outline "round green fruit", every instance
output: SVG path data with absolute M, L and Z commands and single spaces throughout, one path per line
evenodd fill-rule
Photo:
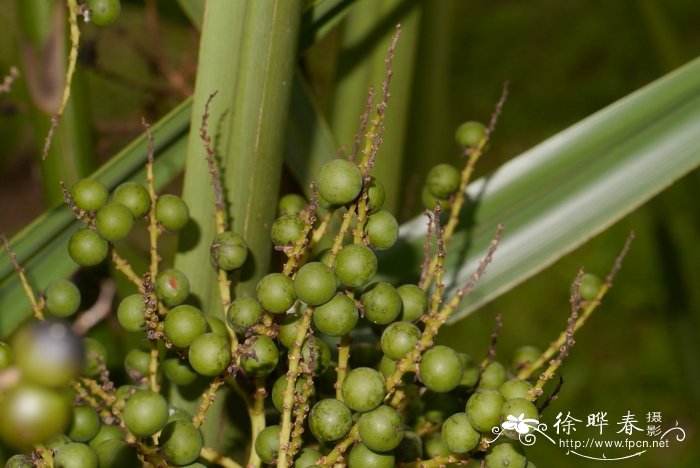
M 293 244 L 301 238 L 305 225 L 304 221 L 296 215 L 291 214 L 281 216 L 274 221 L 271 228 L 271 239 L 274 245 L 286 245 Z
M 458 170 L 454 167 L 448 164 L 438 164 L 429 171 L 427 176 L 426 185 L 433 196 L 439 199 L 447 199 L 459 189 L 461 176 Z
M 358 422 L 358 431 L 362 441 L 370 450 L 377 452 L 384 452 L 392 450 L 398 446 L 403 437 L 403 419 L 400 413 L 393 408 L 387 405 L 381 405 L 373 410 L 362 414 Z
M 337 440 L 343 437 L 350 429 L 352 425 L 352 415 L 350 409 L 342 402 L 336 399 L 329 398 L 320 401 L 314 405 L 309 415 L 309 426 L 313 435 L 321 442 L 329 442 Z
M 359 318 L 358 310 L 353 299 L 342 293 L 336 295 L 329 301 L 322 305 L 315 308 L 312 318 L 315 327 L 322 333 L 326 335 L 338 337 L 343 336 L 351 332 L 357 323 Z
M 105 442 L 109 440 L 119 440 L 124 441 L 124 433 L 120 427 L 115 425 L 102 425 L 93 439 L 90 440 L 89 444 L 93 449 L 97 449 L 98 446 Z
M 70 439 L 76 442 L 88 442 L 98 433 L 101 424 L 99 416 L 94 408 L 87 406 L 80 406 L 73 409 L 73 419 L 67 434 Z
M 216 236 L 211 246 L 210 252 L 211 256 L 211 260 L 214 267 L 229 271 L 235 270 L 243 266 L 247 258 L 248 252 L 247 242 L 239 235 L 230 231 L 224 231 Z
M 120 324 L 125 330 L 132 332 L 140 332 L 144 330 L 145 324 L 145 305 L 144 298 L 139 292 L 125 297 L 120 303 L 117 309 L 117 317 Z
M 85 211 L 94 212 L 107 202 L 109 195 L 107 188 L 100 181 L 93 179 L 81 179 L 74 184 L 70 190 L 71 197 L 78 208 Z
M 316 306 L 324 304 L 331 300 L 335 296 L 337 281 L 335 275 L 331 269 L 323 263 L 319 262 L 311 262 L 302 266 L 298 271 L 294 279 L 295 295 L 303 302 L 312 306 Z
M 402 305 L 401 321 L 413 322 L 420 318 L 427 309 L 428 302 L 426 293 L 420 289 L 417 285 L 411 284 L 400 285 L 396 290 L 401 297 Z
M 331 360 L 331 354 L 330 349 L 326 343 L 321 339 L 317 337 L 313 337 L 312 339 L 308 339 L 303 343 L 301 351 L 303 361 L 309 365 L 312 371 L 316 374 L 321 374 L 329 367 Z
M 273 341 L 269 338 L 262 335 L 254 336 L 248 348 L 245 350 L 240 362 L 243 369 L 246 373 L 255 376 L 264 376 L 269 374 L 276 368 L 279 358 L 279 350 Z
M 135 382 L 139 382 L 144 378 L 148 377 L 150 369 L 150 353 L 146 351 L 136 348 L 134 348 L 127 353 L 124 360 L 124 368 L 130 378 Z
M 335 263 L 335 273 L 340 282 L 348 287 L 355 288 L 363 286 L 368 283 L 374 276 L 377 270 L 378 262 L 375 254 L 369 247 L 359 244 L 351 244 L 345 246 L 338 252 Z
M 190 346 L 193 340 L 207 331 L 207 323 L 202 311 L 191 305 L 184 304 L 175 307 L 169 311 L 165 317 L 164 324 L 164 332 L 166 337 L 176 346 L 180 348 L 186 348 Z
M 354 411 L 365 412 L 370 411 L 378 407 L 383 401 L 386 394 L 384 379 L 380 373 L 372 368 L 362 367 L 351 370 L 347 375 L 342 385 L 342 393 L 345 404 Z
M 497 390 L 491 389 L 483 389 L 477 391 L 468 399 L 466 407 L 466 413 L 472 426 L 478 431 L 485 434 L 490 434 L 493 428 L 499 425 L 502 407 L 504 402 L 503 398 Z
M 164 228 L 170 231 L 178 231 L 186 225 L 189 219 L 189 209 L 186 203 L 178 196 L 170 194 L 166 194 L 161 196 L 157 199 L 156 206 L 156 218 Z
M 47 288 L 44 294 L 46 308 L 49 313 L 56 317 L 69 317 L 76 313 L 80 305 L 81 299 L 81 295 L 76 285 L 71 281 L 64 279 L 59 279 L 51 283 Z
M 102 206 L 97 212 L 95 216 L 95 226 L 98 233 L 104 238 L 111 242 L 115 242 L 126 237 L 132 229 L 134 220 L 132 213 L 127 207 L 119 203 L 109 203 Z
M 415 348 L 421 335 L 421 331 L 413 323 L 400 321 L 391 324 L 383 331 L 380 342 L 383 353 L 390 358 L 395 361 L 399 360 Z
M 58 447 L 53 458 L 53 464 L 54 468 L 90 468 L 98 466 L 98 457 L 95 451 L 86 444 L 73 442 Z
M 145 437 L 150 436 L 161 430 L 167 422 L 168 418 L 168 404 L 164 397 L 158 393 L 150 390 L 137 390 L 134 394 L 129 397 L 126 402 L 123 413 L 123 421 L 127 428 L 134 434 L 138 436 Z
M 194 369 L 188 363 L 177 356 L 164 359 L 162 366 L 165 375 L 170 382 L 176 385 L 185 386 L 194 382 L 198 376 Z
M 297 336 L 299 328 L 301 324 L 301 319 L 300 314 L 296 313 L 284 315 L 278 323 L 278 341 L 284 346 L 288 348 L 292 348 Z
M 226 318 L 228 323 L 235 332 L 240 334 L 244 334 L 253 326 L 258 322 L 263 312 L 262 307 L 258 301 L 252 297 L 242 297 L 233 301 L 227 312 Z
M 103 344 L 95 339 L 87 337 L 82 340 L 83 346 L 85 351 L 84 356 L 84 360 L 82 365 L 81 374 L 90 377 L 94 377 L 98 375 L 100 371 L 100 367 L 106 363 L 107 357 L 107 351 Z
M 145 186 L 136 182 L 126 182 L 119 185 L 114 191 L 112 197 L 113 202 L 121 204 L 127 208 L 131 213 L 134 219 L 138 219 L 144 217 L 149 211 L 151 204 L 150 196 Z
M 119 0 L 86 0 L 86 5 L 90 12 L 90 21 L 97 26 L 104 27 L 111 25 L 118 19 L 121 11 L 121 5 Z
M 437 345 L 427 350 L 423 355 L 419 367 L 421 380 L 426 387 L 435 392 L 441 393 L 448 392 L 458 386 L 462 376 L 463 369 L 461 360 L 456 352 L 447 346 Z
M 480 365 L 473 357 L 465 353 L 458 353 L 463 366 L 463 373 L 460 381 L 459 386 L 468 388 L 469 389 L 473 388 L 478 383 L 480 376 Z
M 211 333 L 204 333 L 196 338 L 191 344 L 189 350 L 189 362 L 192 367 L 198 374 L 211 377 L 219 375 L 226 371 L 231 361 L 231 355 L 229 343 L 227 338 Z
M 136 449 L 132 447 L 122 438 L 110 438 L 93 447 L 97 454 L 100 468 L 121 468 L 136 467 L 142 465 L 137 455 Z M 91 441 L 90 446 L 94 446 Z M 115 426 L 107 426 L 110 427 L 117 427 Z
M 442 440 L 449 449 L 451 451 L 455 453 L 465 453 L 470 451 L 475 448 L 479 441 L 481 436 L 479 432 L 475 430 L 469 421 L 465 413 L 458 413 L 451 416 L 443 423 L 441 431 Z
M 510 379 L 505 382 L 499 387 L 499 391 L 503 397 L 507 400 L 515 398 L 524 398 L 528 399 L 531 395 L 530 391 L 534 387 L 530 383 L 524 380 L 516 379 Z
M 361 303 L 364 309 L 365 316 L 371 323 L 382 325 L 389 324 L 398 318 L 400 314 L 402 305 L 401 299 L 395 288 L 389 284 L 384 282 L 378 282 L 368 287 L 361 297 Z
M 270 273 L 263 277 L 258 283 L 256 287 L 256 292 L 257 298 L 264 309 L 272 313 L 279 314 L 284 313 L 293 306 L 296 300 L 296 294 L 293 280 L 287 276 L 281 273 Z
M 519 371 L 521 369 L 530 365 L 538 360 L 542 354 L 541 350 L 534 346 L 529 345 L 525 345 L 515 349 L 512 360 L 511 366 L 515 371 Z
M 359 195 L 363 184 L 363 177 L 359 168 L 351 161 L 341 159 L 337 159 L 324 164 L 321 169 L 318 180 L 318 193 L 325 201 L 332 205 L 343 205 L 352 201 Z
M 318 450 L 308 447 L 304 447 L 301 451 L 299 456 L 295 460 L 294 464 L 294 468 L 307 468 L 312 466 L 316 466 L 317 462 L 321 458 L 322 454 Z
M 586 273 L 582 276 L 579 288 L 579 292 L 582 299 L 589 301 L 595 300 L 602 285 L 602 281 L 598 276 L 591 274 Z
M 79 265 L 85 267 L 94 266 L 100 263 L 106 258 L 109 248 L 108 242 L 92 229 L 86 228 L 82 228 L 72 234 L 68 242 L 68 249 L 70 257 Z
M 432 211 L 436 209 L 438 203 L 439 201 L 442 212 L 446 211 L 450 206 L 450 200 L 436 197 L 432 194 L 427 186 L 423 186 L 421 193 L 421 198 L 424 208 Z
M 199 429 L 189 421 L 176 420 L 169 423 L 165 426 L 161 432 L 158 440 L 163 454 L 170 463 L 180 466 L 194 462 L 199 457 L 203 444 L 203 439 Z
M 486 131 L 486 127 L 479 122 L 473 121 L 468 121 L 461 124 L 457 129 L 455 133 L 455 140 L 458 145 L 463 148 L 476 147 L 485 135 Z
M 481 374 L 478 386 L 480 388 L 485 388 L 498 389 L 506 380 L 507 376 L 505 367 L 498 361 L 492 361 L 484 369 Z
M 270 464 L 276 460 L 280 448 L 279 437 L 281 426 L 277 425 L 269 426 L 262 430 L 258 435 L 255 442 L 255 450 L 263 463 Z
M 380 453 L 372 451 L 365 444 L 359 443 L 352 448 L 348 457 L 348 468 L 391 468 L 395 467 L 395 456 L 393 452 Z
M 380 250 L 388 249 L 394 245 L 398 238 L 399 232 L 399 226 L 395 217 L 389 212 L 385 210 L 380 210 L 368 217 L 365 229 L 369 239 L 370 243 L 375 249 Z
M 367 186 L 367 210 L 370 215 L 374 213 L 381 209 L 385 201 L 385 190 L 383 184 L 377 180 L 372 176 Z
M 284 409 L 284 392 L 286 388 L 287 378 L 286 374 L 282 374 L 275 382 L 271 394 L 273 404 L 280 413 L 283 413 Z M 308 382 L 308 377 L 303 375 L 298 377 L 295 386 L 295 393 L 301 393 L 304 385 Z M 315 395 L 315 389 L 313 383 L 311 386 L 311 395 Z
M 497 444 L 491 445 L 485 456 L 486 468 L 506 468 L 519 467 L 526 468 L 527 463 L 527 459 L 523 453 L 522 446 L 518 443 L 512 443 L 504 442 Z
M 308 204 L 305 198 L 299 194 L 289 193 L 281 197 L 278 202 L 278 216 L 293 215 L 298 215 Z
M 156 282 L 156 294 L 161 301 L 168 307 L 173 307 L 183 303 L 188 296 L 190 291 L 190 285 L 187 276 L 179 270 L 171 268 L 162 271 L 157 275 Z

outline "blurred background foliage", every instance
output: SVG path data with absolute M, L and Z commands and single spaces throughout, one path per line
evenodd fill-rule
M 386 8 L 388 24 L 404 23 L 404 37 L 399 47 L 392 108 L 401 130 L 388 129 L 386 141 L 404 156 L 402 172 L 403 192 L 395 199 L 396 214 L 406 219 L 420 211 L 418 188 L 427 169 L 439 161 L 460 162 L 452 131 L 465 119 L 487 121 L 505 79 L 510 81 L 510 96 L 488 152 L 477 172 L 485 175 L 510 158 L 698 55 L 700 48 L 700 3 L 690 0 L 557 1 L 479 0 L 385 1 L 361 0 L 345 27 L 333 31 L 302 58 L 302 68 L 321 107 L 327 113 L 340 145 L 351 146 L 342 110 L 333 107 L 343 89 L 342 78 L 351 75 L 358 58 L 371 52 L 363 42 L 337 52 L 363 27 L 361 9 Z M 583 419 L 592 412 L 607 411 L 611 417 L 608 435 L 618 430 L 614 423 L 629 410 L 643 423 L 647 412 L 661 411 L 665 428 L 677 422 L 687 431 L 687 439 L 615 466 L 700 466 L 697 438 L 700 427 L 700 284 L 700 216 L 697 190 L 700 175 L 696 170 L 641 208 L 547 269 L 442 333 L 441 340 L 480 358 L 486 350 L 496 311 L 504 314 L 497 358 L 508 363 L 513 348 L 526 343 L 544 348 L 566 325 L 569 286 L 579 266 L 604 277 L 630 229 L 638 236 L 609 295 L 586 327 L 577 336 L 577 345 L 562 371 L 565 381 L 560 395 L 543 418 L 550 426 L 559 410 Z M 88 25 L 82 27 L 81 59 L 87 103 L 83 136 L 96 156 L 67 179 L 84 175 L 142 132 L 140 116 L 154 122 L 191 92 L 196 65 L 198 33 L 174 1 L 153 1 L 124 1 L 124 13 L 115 27 L 103 31 Z M 43 193 L 38 148 L 45 134 L 29 101 L 24 79 L 19 79 L 10 94 L 0 96 L 0 231 L 10 236 L 56 201 Z M 0 75 L 21 62 L 16 2 L 0 3 Z M 528 451 L 539 466 L 592 466 L 595 462 L 564 455 L 565 451 L 542 441 Z M 376 83 L 384 76 L 380 66 L 364 70 L 364 79 Z M 289 177 L 284 190 L 292 190 L 296 184 Z M 357 122 L 358 110 L 344 112 Z M 367 85 L 360 80 L 359 92 L 364 95 Z M 354 105 L 362 109 L 364 97 Z

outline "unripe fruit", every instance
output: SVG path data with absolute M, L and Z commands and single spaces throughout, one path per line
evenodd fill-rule
M 82 228 L 72 234 L 68 243 L 68 249 L 70 257 L 79 265 L 85 267 L 94 266 L 102 262 L 106 257 L 109 249 L 108 242 L 92 229 L 86 228 Z
M 161 195 L 157 200 L 156 207 L 156 218 L 166 230 L 177 231 L 183 228 L 187 223 L 189 219 L 189 209 L 186 203 L 180 197 L 170 194 Z
M 296 298 L 294 283 L 292 279 L 281 273 L 270 273 L 263 277 L 258 283 L 256 287 L 256 292 L 258 300 L 264 309 L 272 313 L 280 314 L 285 312 L 294 305 Z
M 359 443 L 352 448 L 348 457 L 348 468 L 393 468 L 395 465 L 395 457 L 393 452 L 379 453 L 370 450 L 365 444 Z
M 287 378 L 286 374 L 282 374 L 274 383 L 271 394 L 273 405 L 282 414 L 284 410 L 284 392 L 286 388 Z M 295 385 L 295 392 L 299 393 L 303 391 L 303 387 L 308 380 L 307 376 L 302 375 L 297 378 Z M 313 384 L 311 386 L 311 396 L 315 395 L 315 388 Z
M 534 387 L 530 383 L 524 380 L 516 379 L 510 379 L 502 384 L 499 389 L 499 391 L 503 397 L 507 400 L 515 398 L 530 398 L 530 390 Z
M 313 372 L 317 375 L 321 374 L 329 367 L 331 359 L 331 353 L 327 344 L 321 339 L 317 337 L 313 337 L 312 339 L 308 339 L 303 343 L 301 352 L 302 354 L 303 361 L 308 364 Z
M 354 288 L 360 287 L 368 283 L 374 276 L 377 270 L 377 260 L 376 256 L 372 250 L 364 245 L 356 244 L 351 244 L 343 247 L 339 252 L 336 258 L 335 267 L 335 274 L 342 284 Z
M 480 367 L 478 362 L 471 356 L 465 353 L 458 353 L 463 366 L 463 373 L 459 385 L 471 389 L 476 385 L 480 377 Z
M 602 282 L 600 278 L 595 275 L 586 273 L 582 276 L 579 288 L 579 292 L 582 299 L 590 301 L 594 300 L 597 296 L 601 286 Z
M 144 298 L 141 294 L 137 293 L 126 297 L 120 303 L 117 310 L 117 317 L 120 324 L 125 330 L 132 332 L 138 332 L 143 331 L 145 324 L 145 307 Z
M 125 370 L 129 376 L 134 382 L 138 382 L 149 375 L 150 363 L 150 353 L 137 348 L 136 348 L 129 351 L 125 357 L 124 362 L 124 366 Z
M 463 148 L 472 147 L 476 147 L 483 137 L 486 131 L 486 127 L 479 122 L 473 121 L 468 121 L 461 124 L 457 129 L 455 133 L 455 139 L 458 145 Z
M 511 365 L 512 368 L 517 371 L 537 361 L 542 354 L 541 350 L 539 348 L 529 345 L 525 345 L 515 349 Z
M 115 242 L 124 238 L 128 235 L 132 228 L 134 219 L 130 210 L 125 206 L 119 203 L 109 203 L 104 205 L 96 212 L 95 219 L 95 226 L 98 233 L 104 238 L 111 242 Z
M 389 212 L 385 210 L 380 210 L 369 216 L 367 222 L 365 229 L 367 233 L 370 243 L 375 249 L 380 250 L 388 249 L 393 246 L 398 238 L 399 232 L 399 226 L 395 217 Z
M 163 454 L 168 461 L 175 465 L 181 466 L 189 464 L 193 462 L 199 457 L 203 444 L 203 439 L 199 429 L 189 421 L 176 420 L 169 423 L 163 428 L 158 440 Z
M 322 400 L 315 404 L 310 413 L 308 420 L 311 431 L 316 438 L 322 442 L 329 442 L 337 440 L 344 436 L 350 429 L 352 422 L 352 415 L 350 410 L 342 401 L 332 398 Z
M 402 305 L 400 296 L 394 287 L 387 283 L 383 282 L 379 282 L 370 286 L 361 296 L 361 300 L 365 313 L 365 317 L 373 323 L 381 325 L 387 324 L 393 322 L 400 314 Z
M 119 185 L 114 191 L 112 197 L 113 202 L 123 205 L 130 211 L 134 219 L 138 219 L 144 217 L 149 211 L 151 204 L 150 196 L 145 186 L 135 182 L 126 182 Z
M 302 449 L 300 455 L 296 459 L 294 464 L 294 468 L 307 468 L 310 466 L 315 466 L 322 455 L 317 449 L 306 447 Z
M 382 402 L 386 394 L 384 379 L 380 373 L 373 369 L 364 367 L 354 369 L 347 374 L 342 386 L 342 393 L 345 404 L 354 411 L 363 412 L 370 411 L 378 407 Z
M 274 462 L 277 457 L 280 448 L 279 441 L 279 435 L 281 430 L 281 426 L 277 425 L 269 426 L 262 430 L 258 435 L 255 442 L 255 450 L 260 459 L 263 463 L 270 464 Z
M 458 170 L 449 164 L 438 164 L 429 171 L 427 176 L 426 185 L 433 196 L 439 199 L 447 199 L 459 189 L 460 181 L 460 174 Z
M 482 371 L 478 385 L 479 388 L 485 388 L 498 389 L 506 380 L 506 371 L 504 366 L 499 361 L 493 361 L 486 366 L 486 368 Z
M 217 317 L 213 316 L 205 316 L 205 320 L 207 321 L 207 331 L 220 336 L 228 338 L 228 332 L 224 321 Z
M 521 398 L 513 398 L 505 401 L 501 409 L 501 420 L 506 421 L 509 415 L 510 416 L 523 419 L 530 419 L 539 420 L 539 413 L 535 405 L 529 399 Z M 517 439 L 517 434 L 514 435 Z
M 353 300 L 345 294 L 337 294 L 331 300 L 324 304 L 315 308 L 312 316 L 314 325 L 320 332 L 329 336 L 334 336 L 338 337 L 343 336 L 351 332 L 354 328 L 358 321 L 359 317 L 358 311 Z
M 294 284 L 296 296 L 303 302 L 312 306 L 316 306 L 324 304 L 331 300 L 335 294 L 337 281 L 334 273 L 328 266 L 320 262 L 311 262 L 302 266 L 298 271 L 294 279 Z
M 289 193 L 281 197 L 278 202 L 278 216 L 291 215 L 296 215 L 300 213 L 308 204 L 305 198 L 299 194 Z
M 430 211 L 434 211 L 439 201 L 442 212 L 445 212 L 450 206 L 450 199 L 443 199 L 436 197 L 432 194 L 427 186 L 423 186 L 421 193 L 421 198 L 423 206 Z
M 420 378 L 424 385 L 434 392 L 444 393 L 454 389 L 459 383 L 462 377 L 463 369 L 461 361 L 457 353 L 452 349 L 446 346 L 438 345 L 429 349 L 424 353 L 420 363 Z
M 221 374 L 228 368 L 231 360 L 231 354 L 227 338 L 211 333 L 204 333 L 196 338 L 191 344 L 188 352 L 189 362 L 192 367 L 198 374 L 211 377 Z
M 279 356 L 279 350 L 273 341 L 269 338 L 263 335 L 259 335 L 254 337 L 252 342 L 245 350 L 240 362 L 241 366 L 246 373 L 255 376 L 264 376 L 270 374 L 275 368 L 278 362 Z
M 442 425 L 441 434 L 443 441 L 450 451 L 457 453 L 466 453 L 473 449 L 478 443 L 481 437 L 480 433 L 473 428 L 465 413 L 457 413 L 448 418 Z
M 373 177 L 371 177 L 367 187 L 367 211 L 370 215 L 374 213 L 381 209 L 385 201 L 385 190 L 383 184 L 377 180 Z
M 156 282 L 156 294 L 161 301 L 168 307 L 174 307 L 184 302 L 189 295 L 190 289 L 189 281 L 186 275 L 178 269 L 171 268 L 162 271 L 157 275 Z
M 230 231 L 224 231 L 216 236 L 211 246 L 210 252 L 212 264 L 215 268 L 219 268 L 227 271 L 231 271 L 242 267 L 247 258 L 248 252 L 247 242 L 239 235 Z
M 95 409 L 89 406 L 80 406 L 74 408 L 72 422 L 69 429 L 68 436 L 70 439 L 76 442 L 88 442 L 98 433 L 101 423 L 100 419 Z
M 502 442 L 502 443 L 491 445 L 485 456 L 486 468 L 500 468 L 521 467 L 525 468 L 527 464 L 527 459 L 523 453 L 521 445 L 517 443 Z
M 227 312 L 226 318 L 228 323 L 234 331 L 240 334 L 245 334 L 249 328 L 256 324 L 262 315 L 262 307 L 258 301 L 252 297 L 242 297 L 233 301 Z
M 90 12 L 90 21 L 97 26 L 104 27 L 108 26 L 114 23 L 120 15 L 121 5 L 119 0 L 86 0 L 86 5 Z
M 141 463 L 138 458 L 136 450 L 132 447 L 122 438 L 112 438 L 104 441 L 94 447 L 91 440 L 90 446 L 96 451 L 99 461 L 100 468 L 122 468 L 139 466 Z M 102 426 L 104 427 L 115 428 L 120 432 L 122 431 L 116 426 Z
M 402 301 L 402 306 L 401 321 L 415 322 L 427 309 L 427 295 L 417 285 L 411 284 L 406 284 L 400 286 L 396 289 L 400 296 Z
M 92 377 L 99 375 L 100 365 L 105 365 L 107 358 L 107 352 L 103 344 L 95 339 L 87 337 L 82 340 L 84 351 L 84 360 L 82 365 L 81 374 L 85 376 Z
M 472 426 L 481 433 L 490 433 L 493 428 L 499 425 L 502 407 L 504 402 L 503 398 L 497 390 L 491 389 L 477 390 L 468 400 L 466 407 L 466 413 Z
M 77 207 L 82 210 L 92 212 L 97 210 L 107 202 L 109 194 L 107 188 L 100 181 L 93 179 L 81 179 L 71 187 L 70 192 L 72 198 Z
M 395 322 L 388 326 L 381 335 L 381 346 L 383 353 L 393 360 L 399 360 L 414 349 L 420 338 L 421 334 L 420 330 L 413 324 L 409 322 Z
M 136 435 L 144 437 L 150 436 L 161 430 L 167 422 L 168 418 L 168 406 L 164 397 L 158 393 L 150 390 L 138 390 L 127 399 L 123 413 L 123 419 L 124 423 L 129 430 Z
M 298 332 L 301 323 L 300 314 L 296 313 L 284 315 L 277 325 L 279 325 L 278 340 L 284 346 L 288 348 L 292 348 Z
M 293 244 L 300 239 L 305 227 L 304 221 L 296 215 L 283 215 L 274 221 L 271 228 L 271 239 L 274 245 L 284 245 Z
M 68 317 L 74 314 L 79 308 L 81 300 L 80 292 L 74 283 L 65 279 L 60 279 L 51 283 L 47 288 L 44 295 L 46 308 L 48 312 L 57 317 Z
M 194 369 L 190 366 L 188 362 L 183 360 L 176 356 L 165 359 L 162 365 L 163 370 L 168 380 L 175 385 L 184 386 L 188 385 L 194 382 L 198 376 Z
M 193 306 L 184 304 L 175 307 L 169 311 L 164 320 L 164 332 L 167 338 L 176 346 L 180 348 L 186 348 L 190 346 L 194 339 L 206 332 L 207 328 L 207 323 L 202 312 L 197 308 Z
M 119 426 L 115 425 L 102 425 L 98 431 L 97 435 L 88 443 L 93 449 L 97 449 L 98 446 L 105 442 L 109 440 L 124 440 L 124 433 Z
M 82 443 L 73 442 L 58 447 L 55 454 L 54 453 L 53 464 L 54 468 L 73 468 L 94 467 L 98 466 L 98 457 L 95 451 L 87 445 Z
M 400 413 L 393 408 L 387 405 L 382 405 L 371 411 L 362 414 L 358 422 L 358 431 L 363 443 L 371 450 L 377 452 L 383 452 L 392 450 L 398 446 L 403 436 L 403 419 Z
M 318 192 L 321 197 L 331 205 L 343 205 L 352 201 L 357 198 L 362 188 L 363 180 L 362 173 L 354 163 L 347 160 L 337 159 L 327 163 L 321 168 L 318 179 Z

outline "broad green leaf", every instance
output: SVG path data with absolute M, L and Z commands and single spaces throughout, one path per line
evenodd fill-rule
M 503 222 L 505 230 L 493 262 L 470 296 L 466 298 L 452 320 L 458 320 L 538 272 L 636 208 L 700 164 L 700 60 L 696 60 L 628 96 L 556 135 L 504 165 L 493 174 L 470 185 L 467 192 L 472 201 L 461 216 L 462 226 L 450 245 L 446 262 L 448 295 L 467 282 L 485 252 L 498 224 Z M 381 265 L 386 266 L 385 273 L 400 278 L 421 263 L 425 220 L 419 217 L 401 226 L 400 246 L 381 256 Z

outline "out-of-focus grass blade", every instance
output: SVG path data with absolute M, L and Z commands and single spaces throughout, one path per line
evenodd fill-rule
M 34 287 L 41 289 L 54 279 L 68 276 L 78 267 L 67 254 L 67 240 L 71 233 L 83 224 L 76 220 L 68 207 L 63 205 L 45 213 L 12 238 L 11 247 L 16 254 L 21 265 L 27 270 L 28 278 Z M 190 106 L 188 100 L 171 112 L 151 128 L 155 139 L 156 165 L 156 185 L 161 188 L 183 169 L 185 156 L 185 142 Z M 29 315 L 28 301 L 23 294 L 19 280 L 4 249 L 0 254 L 0 336 L 6 336 Z M 146 150 L 145 136 L 141 136 L 132 142 L 110 161 L 91 176 L 103 182 L 110 190 L 125 180 L 145 180 L 144 165 Z
M 462 216 L 462 225 L 449 248 L 446 266 L 448 273 L 448 294 L 465 283 L 486 251 L 498 223 L 505 224 L 505 230 L 493 262 L 470 296 L 466 298 L 452 320 L 458 320 L 552 263 L 639 206 L 700 164 L 700 60 L 695 60 L 549 139 L 506 164 L 491 176 L 477 181 L 468 187 L 468 194 L 474 200 Z M 425 219 L 417 218 L 401 227 L 400 246 L 381 256 L 380 265 L 386 267 L 384 273 L 396 278 L 403 278 L 421 262 Z

